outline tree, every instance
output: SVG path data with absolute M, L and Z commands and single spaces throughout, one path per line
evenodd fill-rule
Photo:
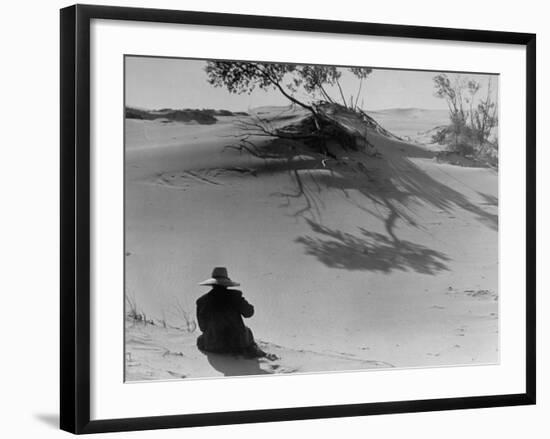
M 305 91 L 312 94 L 319 92 L 326 101 L 334 103 L 334 101 L 326 90 L 325 86 L 334 86 L 338 81 L 341 76 L 341 72 L 337 70 L 337 68 L 333 66 L 319 66 L 307 65 L 302 67 L 298 70 L 297 75 L 299 78 L 297 82 L 302 85 Z
M 273 88 L 277 89 L 288 99 L 292 102 L 308 110 L 313 111 L 312 107 L 297 99 L 291 95 L 293 88 L 299 86 L 299 81 L 284 87 L 283 80 L 287 74 L 291 73 L 296 71 L 296 66 L 289 64 L 262 63 L 250 62 L 238 62 L 208 61 L 205 70 L 207 74 L 209 83 L 217 87 L 226 87 L 229 92 L 238 94 L 245 93 L 250 93 L 257 87 L 261 89 L 266 89 Z
M 479 146 L 482 147 L 487 143 L 493 129 L 498 124 L 497 109 L 496 103 L 492 100 L 492 82 L 489 78 L 486 97 L 480 101 L 476 108 L 473 111 L 474 113 L 472 126 L 475 130 L 476 135 Z
M 475 153 L 479 155 L 485 152 L 492 131 L 498 122 L 496 115 L 497 108 L 492 96 L 492 83 L 490 77 L 487 86 L 487 93 L 484 99 L 478 99 L 477 95 L 481 88 L 481 84 L 477 81 L 472 79 L 467 80 L 458 75 L 452 82 L 446 74 L 439 74 L 434 77 L 435 96 L 445 99 L 449 110 L 450 125 L 439 131 L 433 139 L 439 143 L 451 143 L 454 150 L 463 153 Z
M 480 82 L 473 80 L 469 80 L 467 83 L 467 88 L 469 95 L 466 99 L 466 101 L 469 105 L 470 118 L 470 122 L 471 126 L 474 126 L 474 107 L 473 109 L 476 94 L 477 94 L 481 86 Z
M 362 67 L 352 67 L 348 70 L 350 70 L 352 74 L 356 76 L 359 80 L 359 86 L 355 101 L 355 104 L 353 104 L 353 97 L 351 100 L 351 105 L 354 110 L 357 110 L 359 99 L 361 93 L 363 81 L 372 73 L 372 68 Z
M 205 68 L 208 82 L 216 87 L 223 87 L 233 94 L 252 93 L 255 89 L 276 90 L 295 105 L 305 109 L 311 113 L 310 121 L 300 127 L 289 125 L 285 127 L 273 127 L 269 121 L 257 115 L 251 115 L 245 120 L 237 122 L 241 128 L 240 143 L 237 149 L 244 149 L 253 154 L 258 154 L 257 148 L 249 138 L 253 136 L 265 136 L 293 140 L 302 140 L 312 145 L 325 156 L 335 157 L 327 148 L 326 139 L 335 137 L 344 148 L 351 147 L 356 149 L 358 142 L 348 129 L 327 116 L 323 103 L 338 104 L 330 94 L 330 88 L 336 87 L 339 91 L 343 106 L 357 114 L 358 120 L 370 119 L 357 106 L 357 98 L 354 105 L 352 96 L 348 106 L 340 83 L 340 79 L 344 70 L 334 66 L 298 65 L 293 64 L 246 62 L 208 61 Z M 369 67 L 347 69 L 350 73 L 359 79 L 358 98 L 362 83 L 372 71 Z M 365 136 L 362 143 L 369 144 Z
M 337 86 L 344 106 L 348 107 L 340 82 L 342 70 L 334 66 L 296 65 L 292 64 L 246 62 L 208 61 L 205 69 L 209 83 L 217 87 L 225 87 L 231 93 L 241 94 L 250 93 L 257 88 L 264 89 L 276 89 L 293 103 L 311 112 L 316 119 L 317 115 L 314 103 L 316 94 L 319 94 L 326 102 L 336 103 L 328 92 L 327 87 Z M 359 89 L 355 105 L 348 106 L 353 109 L 357 107 L 357 100 L 361 91 L 362 82 L 372 72 L 372 68 L 360 67 L 353 67 L 348 70 L 359 79 Z M 295 96 L 301 87 L 310 98 L 308 103 Z
M 466 127 L 466 113 L 464 109 L 463 92 L 465 85 L 459 76 L 452 83 L 446 74 L 439 74 L 433 78 L 435 85 L 435 95 L 446 100 L 449 111 L 449 116 L 451 124 L 449 130 L 454 139 L 454 148 L 459 150 L 459 140 Z

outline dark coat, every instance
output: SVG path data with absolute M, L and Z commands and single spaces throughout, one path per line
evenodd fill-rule
M 197 343 L 199 349 L 210 352 L 229 353 L 242 353 L 255 346 L 253 335 L 250 329 L 245 326 L 242 317 L 248 318 L 254 314 L 254 307 L 244 299 L 241 291 L 228 289 L 224 287 L 214 286 L 211 291 L 199 298 L 196 303 L 197 307 L 197 318 L 199 327 L 203 334 L 198 338 Z

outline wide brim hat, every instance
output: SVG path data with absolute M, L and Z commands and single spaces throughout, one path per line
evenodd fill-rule
M 204 286 L 213 286 L 217 285 L 226 287 L 239 286 L 240 284 L 230 279 L 228 275 L 227 269 L 224 267 L 215 267 L 212 273 L 211 278 L 207 279 L 204 281 L 199 283 L 199 285 Z

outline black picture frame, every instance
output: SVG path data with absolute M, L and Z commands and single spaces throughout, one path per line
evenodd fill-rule
M 62 429 L 77 434 L 136 430 L 311 419 L 315 418 L 361 416 L 379 414 L 431 411 L 536 404 L 536 321 L 535 270 L 536 260 L 535 211 L 536 77 L 536 38 L 535 34 L 320 20 L 120 7 L 76 5 L 60 10 L 60 104 L 61 226 L 60 351 L 60 425 Z M 347 34 L 470 42 L 499 43 L 526 46 L 526 144 L 527 148 L 526 241 L 526 358 L 525 393 L 502 395 L 339 405 L 215 413 L 188 414 L 120 419 L 90 420 L 90 153 L 90 22 L 94 19 L 170 23 Z

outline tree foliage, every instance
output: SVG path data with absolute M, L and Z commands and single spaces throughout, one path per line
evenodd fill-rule
M 214 62 L 208 62 L 205 68 L 208 78 L 208 82 L 217 87 L 226 87 L 230 93 L 250 93 L 257 87 L 264 89 L 276 86 L 281 83 L 285 75 L 295 70 L 295 66 L 287 64 L 276 64 L 245 62 L 233 62 L 218 61 Z
M 225 87 L 230 93 L 241 94 L 245 93 L 249 94 L 257 88 L 265 90 L 276 89 L 292 102 L 315 113 L 314 105 L 315 101 L 322 100 L 334 102 L 328 90 L 333 87 L 338 88 L 343 105 L 348 106 L 340 83 L 343 69 L 333 66 L 303 65 L 275 63 L 246 62 L 208 61 L 205 68 L 207 75 L 208 82 L 217 87 Z M 373 70 L 365 67 L 354 67 L 348 69 L 361 83 Z M 306 98 L 298 98 L 297 94 L 301 91 L 305 92 Z

